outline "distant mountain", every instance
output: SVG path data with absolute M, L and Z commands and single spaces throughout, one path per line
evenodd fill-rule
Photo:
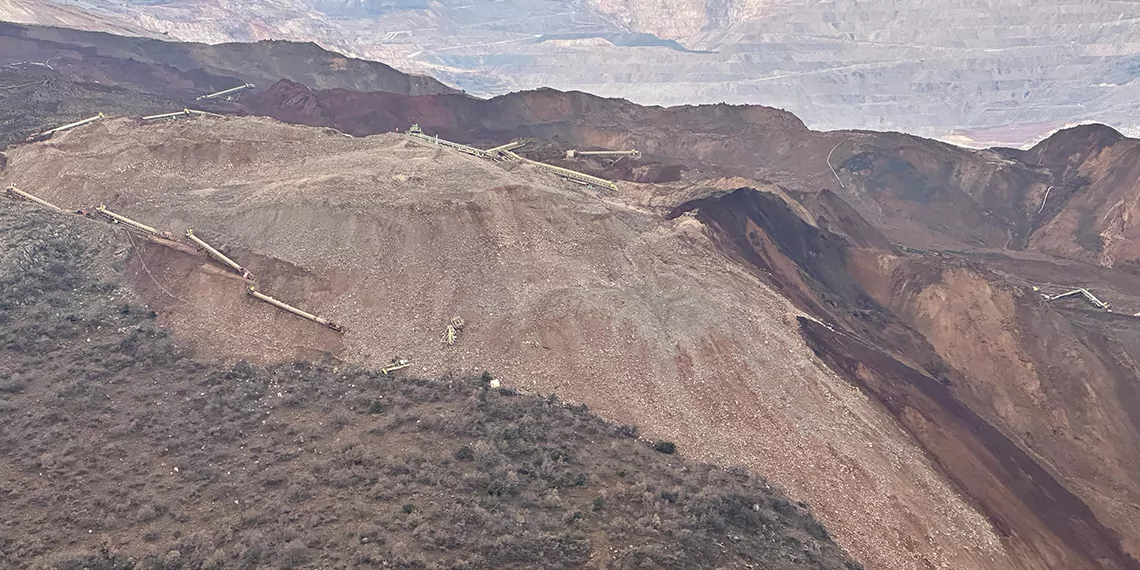
M 814 128 L 861 128 L 903 131 L 965 143 L 1023 144 L 1070 123 L 1095 119 L 1128 133 L 1140 124 L 1130 106 L 1140 93 L 1140 5 L 1126 1 L 1049 0 L 1034 2 L 900 0 L 889 4 L 848 0 L 822 3 L 799 0 L 437 0 L 34 0 L 0 0 L 0 18 L 209 42 L 285 39 L 311 41 L 347 54 L 384 61 L 406 71 L 426 73 L 478 96 L 544 86 L 621 97 L 645 104 L 754 103 L 789 109 Z
M 97 56 L 101 58 L 127 59 L 133 62 L 166 66 L 181 71 L 194 71 L 214 76 L 215 80 L 205 83 L 210 89 L 230 87 L 246 81 L 268 85 L 282 79 L 289 79 L 317 88 L 337 88 L 419 95 L 454 93 L 458 91 L 430 77 L 405 74 L 383 63 L 345 57 L 312 44 L 282 41 L 262 41 L 251 44 L 232 43 L 211 45 L 121 37 L 103 33 L 53 27 L 25 26 L 0 21 L 0 65 L 9 65 L 49 54 L 54 67 L 65 67 L 82 59 Z M 103 71 L 83 63 L 71 72 L 90 80 Z

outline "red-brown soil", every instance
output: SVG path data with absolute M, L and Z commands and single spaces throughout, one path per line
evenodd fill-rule
M 1051 307 L 1023 283 L 1011 283 L 983 265 L 958 256 L 905 256 L 880 250 L 858 249 L 841 237 L 809 227 L 777 199 L 748 189 L 687 204 L 681 210 L 694 208 L 728 240 L 725 244 L 829 325 L 802 318 L 806 334 L 818 354 L 884 403 L 938 460 L 943 469 L 976 501 L 1012 545 L 1035 558 L 1065 567 L 1135 568 L 1138 481 L 1131 466 L 1140 461 L 1134 441 L 1137 436 L 1136 366 L 1128 348 L 1131 334 L 1121 337 L 1121 330 L 1140 329 L 1140 319 L 1129 316 L 1073 322 L 1069 309 Z M 1008 272 L 1012 264 L 991 256 L 987 262 Z

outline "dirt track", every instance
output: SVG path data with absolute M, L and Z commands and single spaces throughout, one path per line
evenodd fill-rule
M 649 434 L 676 440 L 686 453 L 718 462 L 753 466 L 797 498 L 807 499 L 845 546 L 874 568 L 917 568 L 927 562 L 947 568 L 982 567 L 1005 555 L 990 525 L 959 496 L 891 415 L 818 361 L 798 334 L 798 310 L 745 269 L 724 261 L 700 222 L 684 217 L 668 222 L 661 216 L 673 202 L 665 189 L 630 188 L 631 199 L 595 195 L 522 165 L 511 169 L 390 134 L 352 140 L 331 131 L 248 118 L 141 125 L 129 120 L 114 120 L 11 151 L 3 180 L 69 208 L 107 203 L 107 207 L 177 234 L 188 226 L 253 270 L 263 291 L 344 324 L 344 337 L 246 298 L 242 282 L 199 257 L 148 244 L 130 263 L 134 286 L 178 336 L 218 359 L 249 357 L 268 363 L 325 350 L 341 358 L 380 365 L 395 354 L 415 360 L 417 375 L 490 370 L 510 385 L 583 401 L 607 416 L 639 425 Z M 451 315 L 461 315 L 467 324 L 456 347 L 444 347 L 438 339 Z

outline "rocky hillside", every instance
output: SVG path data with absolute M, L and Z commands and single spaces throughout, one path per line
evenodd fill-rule
M 797 0 L 593 0 L 568 3 L 522 0 L 360 2 L 341 0 L 199 0 L 176 2 L 85 0 L 46 0 L 54 10 L 69 10 L 67 15 L 21 7 L 22 0 L 0 1 L 0 18 L 33 23 L 64 24 L 102 30 L 125 29 L 188 41 L 216 42 L 279 39 L 314 41 L 343 53 L 389 62 L 404 70 L 427 73 L 477 95 L 491 95 L 545 86 L 631 99 L 643 104 L 756 103 L 788 109 L 817 129 L 862 128 L 903 131 L 965 142 L 1019 144 L 1078 120 L 1098 120 L 1123 129 L 1140 127 L 1130 106 L 1140 93 L 1139 49 L 1132 39 L 1140 35 L 1140 11 L 1129 1 L 1050 0 L 1032 4 L 993 1 L 911 0 L 886 4 L 849 0 L 822 3 Z
M 397 378 L 334 361 L 288 363 L 263 368 L 242 362 L 227 366 L 206 362 L 161 328 L 124 281 L 141 240 L 105 224 L 0 202 L 0 308 L 0 453 L 0 494 L 6 506 L 4 532 L 0 534 L 0 564 L 9 569 L 325 568 L 381 565 L 400 568 L 748 568 L 846 570 L 861 568 L 842 553 L 804 503 L 793 503 L 758 477 L 680 459 L 666 442 L 638 442 L 636 428 L 605 423 L 581 406 L 492 387 L 476 374 L 431 381 Z
M 583 402 L 616 421 L 642 426 L 648 436 L 675 441 L 688 455 L 725 465 L 748 465 L 812 505 L 861 560 L 874 565 L 902 554 L 891 543 L 892 534 L 915 531 L 955 537 L 945 554 L 923 545 L 916 554 L 949 561 L 975 557 L 966 547 L 994 554 L 1000 548 L 994 535 L 887 414 L 816 360 L 798 331 L 795 306 L 743 268 L 727 265 L 699 224 L 691 220 L 663 221 L 664 210 L 637 197 L 599 200 L 525 164 L 511 169 L 390 134 L 350 139 L 328 129 L 300 128 L 264 119 L 234 118 L 151 125 L 120 118 L 11 150 L 2 183 L 12 183 L 72 210 L 102 204 L 165 230 L 192 228 L 249 267 L 262 290 L 340 323 L 348 331 L 342 335 L 244 298 L 242 281 L 194 255 L 160 246 L 147 247 L 127 266 L 131 287 L 178 339 L 226 361 L 239 357 L 266 364 L 326 354 L 378 367 L 396 354 L 414 361 L 416 373 L 434 377 L 490 369 L 511 386 Z M 851 469 L 824 487 L 808 466 L 847 462 Z M 453 315 L 467 323 L 457 346 L 441 345 L 440 334 Z M 914 523 L 910 517 L 940 507 L 947 518 Z M 886 523 L 866 525 L 868 510 Z M 883 464 L 902 465 L 902 471 L 882 471 Z M 879 501 L 889 491 L 898 501 Z
M 229 365 L 240 357 L 266 365 L 327 354 L 373 367 L 398 354 L 413 359 L 417 373 L 433 377 L 494 371 L 508 386 L 582 401 L 616 423 L 637 424 L 649 438 L 675 441 L 686 455 L 724 465 L 747 465 L 810 506 L 841 546 L 872 568 L 1133 569 L 1140 567 L 1137 393 L 1140 298 L 1128 209 L 1136 182 L 1135 142 L 1104 126 L 1064 130 L 1030 150 L 970 150 L 896 133 L 812 131 L 791 113 L 769 108 L 725 105 L 663 108 L 546 89 L 483 100 L 452 94 L 418 96 L 331 89 L 283 80 L 209 109 L 244 116 L 152 123 L 118 117 L 37 143 L 11 146 L 1 178 L 74 210 L 102 203 L 171 232 L 193 227 L 250 267 L 262 288 L 346 325 L 343 336 L 242 297 L 243 282 L 188 248 L 143 243 L 124 264 L 126 284 L 178 341 Z M 639 148 L 639 160 L 558 159 L 561 164 L 619 179 L 617 194 L 582 188 L 525 163 L 486 161 L 394 132 L 417 121 L 430 134 L 483 146 L 525 141 L 517 153 L 552 161 L 570 149 Z M 107 98 L 129 113 L 140 84 L 157 94 L 156 65 L 110 59 L 98 67 L 114 86 Z M 68 101 L 68 90 L 100 86 L 74 71 L 10 101 L 12 117 L 42 101 Z M 1112 305 L 1109 313 L 1078 297 L 1045 299 L 1084 286 Z M 456 346 L 440 343 L 440 335 L 453 315 L 467 322 Z M 15 65 L 12 82 L 33 68 Z
M 64 28 L 23 26 L 0 21 L 0 38 L 4 41 L 0 65 L 32 59 L 86 79 L 97 78 L 100 69 L 90 69 L 95 62 L 127 60 L 135 64 L 148 64 L 171 73 L 198 79 L 200 84 L 207 78 L 223 78 L 228 82 L 195 86 L 224 89 L 243 82 L 268 85 L 281 79 L 297 81 L 315 88 L 338 88 L 399 93 L 409 95 L 452 93 L 457 91 L 429 77 L 404 74 L 383 63 L 352 58 L 324 50 L 313 44 L 282 41 L 266 41 L 250 44 L 228 44 L 212 45 L 131 38 Z M 158 86 L 158 81 L 140 81 L 133 87 Z
M 15 25 L 0 21 L 0 106 L 0 144 L 11 142 L 48 127 L 60 125 L 100 113 L 146 115 L 170 112 L 212 104 L 195 100 L 199 96 L 251 82 L 263 89 L 285 79 L 313 88 L 341 88 L 412 95 L 456 92 L 431 78 L 405 75 L 382 63 L 347 58 L 310 44 L 269 41 L 253 44 L 202 45 L 169 42 L 66 29 Z M 212 101 L 213 106 L 228 110 L 229 99 Z M 249 90 L 231 99 L 249 96 Z

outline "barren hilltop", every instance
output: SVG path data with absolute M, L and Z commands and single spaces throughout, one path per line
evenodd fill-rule
M 489 526 L 499 546 L 555 555 L 499 562 L 519 567 L 858 567 L 829 541 L 869 568 L 1134 569 L 1140 567 L 1140 283 L 1130 225 L 1138 143 L 1105 127 L 1067 129 L 1029 150 L 971 151 L 907 135 L 861 131 L 813 132 L 792 114 L 759 106 L 642 107 L 623 100 L 546 89 L 482 100 L 455 93 L 415 94 L 400 80 L 363 92 L 339 79 L 335 54 L 317 51 L 298 63 L 296 49 L 215 51 L 207 64 L 164 56 L 138 61 L 128 41 L 9 27 L 0 40 L 21 56 L 1 63 L 4 141 L 103 111 L 114 115 L 36 142 L 10 144 L 0 181 L 60 206 L 65 212 L 38 211 L 21 200 L 4 200 L 5 272 L 14 289 L 0 367 L 19 378 L 3 396 L 5 449 L 22 458 L 8 466 L 6 494 L 31 515 L 14 520 L 4 554 L 33 568 L 67 560 L 139 556 L 161 566 L 193 552 L 201 564 L 363 564 L 340 555 L 404 561 L 406 567 L 495 567 L 494 551 L 471 538 L 448 539 L 462 525 Z M 123 507 L 83 502 L 70 530 L 90 530 L 82 540 L 55 532 L 41 545 L 23 539 L 60 522 L 43 497 L 66 489 L 126 487 Z M 239 530 L 286 524 L 294 533 L 268 539 L 293 549 L 244 560 L 259 537 L 225 530 L 234 526 L 240 507 L 229 506 L 238 488 L 263 507 L 236 524 Z M 119 470 L 75 469 L 102 446 L 121 446 L 117 458 L 158 461 L 163 473 L 133 481 Z M 462 447 L 503 477 L 462 488 L 487 515 L 454 514 L 441 498 L 476 472 Z M 410 520 L 354 530 L 361 511 L 341 482 Z M 189 461 L 207 461 L 199 495 L 157 481 Z M 197 96 L 244 82 L 235 69 L 281 75 L 229 98 L 196 101 Z M 181 235 L 191 229 L 252 273 L 252 281 L 205 255 Z M 310 322 L 246 295 L 249 286 L 335 323 L 341 330 Z M 171 235 L 113 229 L 94 208 L 100 205 Z M 114 507 L 113 513 L 145 508 L 137 493 L 157 493 L 156 505 L 135 519 L 84 519 L 91 512 Z M 194 443 L 158 448 L 153 430 L 168 425 Z M 638 157 L 567 157 L 567 151 L 638 148 Z M 216 113 L 147 121 L 138 116 L 190 107 Z M 613 423 L 541 402 L 552 393 Z M 80 394 L 94 401 L 64 413 L 46 405 Z M 536 463 L 565 434 L 577 451 Z M 203 429 L 235 432 L 222 447 L 200 440 Z M 675 558 L 646 554 L 679 539 L 684 553 Z M 733 498 L 696 496 L 731 479 Z M 584 175 L 614 180 L 617 190 L 575 183 Z M 251 474 L 227 488 L 221 466 Z M 768 483 L 804 503 L 788 511 Z M 139 334 L 167 343 L 141 354 Z M 202 536 L 171 535 L 178 524 L 202 528 Z M 503 525 L 502 516 L 533 534 L 524 540 Z M 352 474 L 332 475 L 329 466 L 347 460 Z M 380 373 L 394 358 L 412 365 L 396 372 Z M 304 536 L 303 527 L 329 525 L 330 533 Z M 375 554 L 357 552 L 364 539 L 380 543 Z M 415 473 L 438 473 L 429 492 Z M 316 497 L 299 507 L 280 506 L 299 496 Z M 620 465 L 638 460 L 642 480 Z M 581 172 L 563 176 L 536 161 Z M 486 151 L 513 141 L 523 145 L 504 152 Z M 128 537 L 155 527 L 155 540 Z M 60 358 L 37 361 L 36 346 Z M 496 482 L 525 486 L 513 496 Z M 70 442 L 64 453 L 45 434 Z

